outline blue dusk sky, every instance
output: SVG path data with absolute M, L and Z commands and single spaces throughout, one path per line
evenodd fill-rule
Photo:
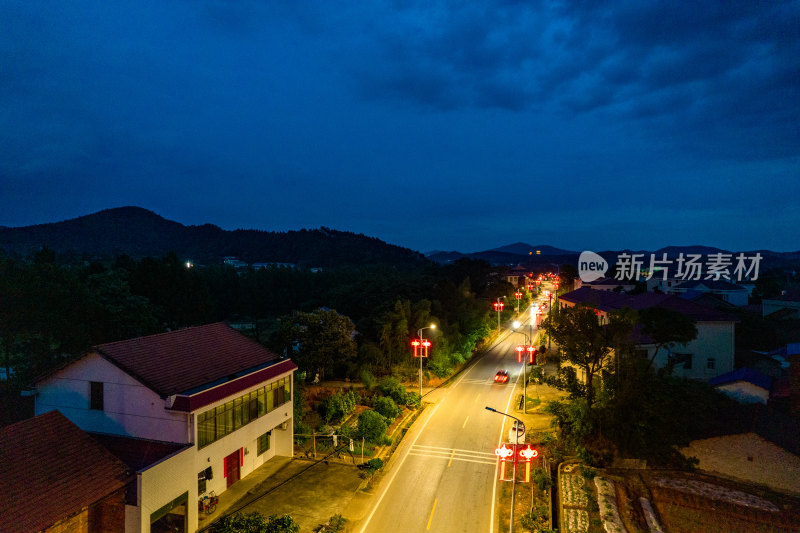
M 367 235 L 420 251 L 441 250 L 478 251 L 520 241 L 572 249 L 655 249 L 664 245 L 703 244 L 739 251 L 766 248 L 781 252 L 800 248 L 800 3 L 775 1 L 404 1 L 382 2 L 207 0 L 64 1 L 0 0 L 0 225 L 19 226 L 60 221 L 112 207 L 136 205 L 181 223 L 279 231 L 323 226 Z

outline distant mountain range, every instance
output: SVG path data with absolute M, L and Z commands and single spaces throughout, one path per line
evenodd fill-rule
M 437 251 L 426 254 L 427 258 L 442 264 L 450 263 L 464 257 L 475 259 L 481 259 L 496 265 L 526 265 L 569 264 L 577 265 L 580 252 L 562 249 L 547 245 L 532 245 L 519 242 L 489 250 L 470 253 L 464 253 L 453 251 L 447 252 Z M 651 252 L 660 258 L 665 252 L 669 258 L 674 258 L 682 254 L 699 254 L 703 256 L 718 253 L 730 253 L 735 254 L 743 252 L 750 256 L 758 252 L 765 258 L 765 265 L 775 265 L 787 261 L 800 259 L 800 252 L 775 252 L 768 250 L 738 251 L 729 251 L 714 247 L 697 245 L 687 246 L 668 246 L 653 251 L 641 250 L 598 251 L 597 253 L 613 264 L 620 253 L 639 254 L 644 254 L 648 261 Z
M 0 226 L 0 248 L 7 254 L 26 257 L 46 246 L 61 256 L 73 259 L 110 259 L 125 254 L 134 258 L 163 256 L 173 251 L 181 259 L 192 260 L 199 264 L 217 264 L 230 255 L 246 263 L 277 262 L 320 267 L 348 264 L 389 263 L 397 265 L 421 263 L 426 259 L 416 251 L 390 244 L 373 237 L 325 228 L 284 232 L 245 230 L 228 231 L 211 224 L 188 226 L 166 219 L 149 210 L 138 207 L 122 207 L 107 210 L 61 222 L 12 228 Z M 527 265 L 576 264 L 580 253 L 543 244 L 535 245 L 519 242 L 484 251 L 471 253 L 437 251 L 426 254 L 428 259 L 445 265 L 464 257 L 483 260 L 495 265 Z M 689 246 L 671 246 L 652 251 L 659 255 L 665 253 L 675 258 L 679 253 L 704 255 L 727 251 L 707 246 L 693 245 Z M 756 250 L 766 258 L 765 263 L 776 265 L 800 259 L 800 252 L 779 253 L 766 250 Z M 615 263 L 618 252 L 643 253 L 649 258 L 650 251 L 598 251 L 610 263 Z M 744 251 L 751 255 L 757 251 Z
M 376 238 L 324 228 L 284 232 L 272 232 L 253 230 L 228 231 L 211 224 L 199 226 L 187 226 L 166 219 L 148 210 L 137 207 L 122 207 L 107 210 L 61 222 L 13 228 L 0 227 L 0 246 L 6 253 L 26 257 L 45 246 L 55 251 L 58 255 L 78 259 L 106 259 L 125 254 L 135 258 L 148 257 L 160 257 L 174 251 L 181 260 L 191 260 L 199 264 L 217 264 L 230 255 L 248 263 L 265 262 L 293 263 L 300 266 L 321 267 L 345 264 L 389 263 L 400 264 L 425 262 L 424 257 L 415 251 L 386 243 Z

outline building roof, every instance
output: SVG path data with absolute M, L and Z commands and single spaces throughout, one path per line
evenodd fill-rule
M 654 307 L 660 307 L 683 313 L 697 321 L 718 321 L 731 322 L 736 320 L 729 314 L 682 299 L 674 295 L 651 292 L 636 294 L 617 293 L 609 291 L 595 290 L 590 287 L 583 287 L 560 296 L 560 300 L 577 305 L 584 304 L 605 312 L 609 312 L 627 308 L 638 310 Z
M 222 322 L 95 346 L 94 350 L 163 397 L 191 391 L 210 384 L 221 383 L 242 375 L 261 367 L 265 367 L 280 361 L 280 357 Z
M 0 531 L 40 531 L 123 488 L 133 479 L 128 467 L 57 411 L 52 411 L 0 429 L 0 485 L 3 501 L 0 510 Z
M 685 281 L 672 287 L 672 289 L 685 289 L 689 290 L 704 287 L 712 291 L 746 291 L 747 289 L 738 285 L 725 280 L 719 279 L 721 280 L 693 280 Z
M 632 287 L 636 285 L 636 282 L 631 280 L 618 280 L 614 278 L 605 277 L 589 282 L 583 282 L 583 285 L 592 286 L 632 286 Z
M 717 376 L 709 380 L 709 384 L 713 386 L 722 385 L 743 381 L 748 382 L 769 391 L 772 385 L 772 379 L 769 377 L 753 369 L 743 367 L 733 371 Z
M 94 433 L 89 433 L 90 436 L 130 468 L 135 471 L 140 471 L 183 449 L 194 446 L 191 444 L 181 444 L 117 435 Z

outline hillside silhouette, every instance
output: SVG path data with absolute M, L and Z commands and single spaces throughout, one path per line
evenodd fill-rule
M 293 263 L 299 266 L 322 267 L 346 264 L 403 263 L 417 263 L 425 261 L 421 254 L 368 236 L 325 228 L 280 232 L 241 229 L 233 231 L 224 230 L 214 225 L 187 226 L 164 218 L 153 212 L 139 207 L 119 207 L 60 222 L 13 228 L 0 227 L 0 246 L 7 254 L 27 257 L 44 247 L 54 250 L 60 256 L 89 259 L 111 258 L 124 254 L 134 258 L 163 256 L 173 251 L 181 259 L 191 260 L 199 264 L 213 264 L 221 262 L 224 257 L 233 256 L 248 263 L 261 262 Z

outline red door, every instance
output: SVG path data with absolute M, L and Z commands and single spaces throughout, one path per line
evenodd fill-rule
M 227 487 L 229 487 L 240 479 L 240 453 L 239 450 L 225 457 L 225 468 L 227 480 Z

